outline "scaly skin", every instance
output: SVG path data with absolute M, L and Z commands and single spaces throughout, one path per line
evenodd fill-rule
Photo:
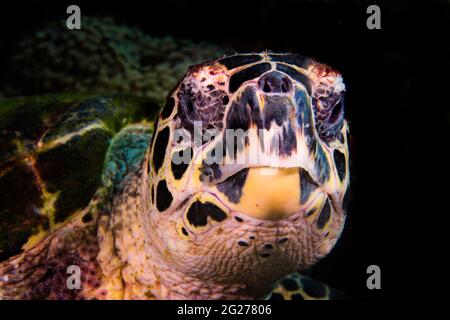
M 349 182 L 348 164 L 347 127 L 340 104 L 344 88 L 341 77 L 336 71 L 310 60 L 289 56 L 289 62 L 279 62 L 280 56 L 265 53 L 231 61 L 215 60 L 191 68 L 170 96 L 160 115 L 153 139 L 140 166 L 127 166 L 128 171 L 111 194 L 99 194 L 86 210 L 65 227 L 32 249 L 0 265 L 0 298 L 73 298 L 74 294 L 62 285 L 62 268 L 50 268 L 51 261 L 86 265 L 82 271 L 90 276 L 82 279 L 82 290 L 76 291 L 75 298 L 115 299 L 260 299 L 267 295 L 277 280 L 293 272 L 308 268 L 329 252 L 339 237 L 346 217 L 341 204 Z M 215 166 L 196 160 L 205 158 L 217 142 L 224 141 L 225 129 L 265 127 L 269 135 L 262 149 L 258 134 L 250 135 L 244 146 L 226 154 L 226 160 L 235 159 L 259 147 L 262 155 L 257 162 L 228 165 L 226 161 Z M 193 130 L 193 120 L 201 121 L 219 131 L 214 140 L 193 145 L 191 161 L 184 167 L 175 167 L 171 155 L 186 148 L 185 140 L 179 146 L 173 136 L 176 129 Z M 281 152 L 273 153 L 273 136 L 280 134 Z M 30 288 L 42 284 L 47 294 L 37 293 Z M 87 212 L 92 214 L 92 222 L 83 225 L 82 219 Z M 291 299 L 279 286 L 275 291 Z

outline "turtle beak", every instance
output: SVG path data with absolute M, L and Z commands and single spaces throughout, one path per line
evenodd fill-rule
M 216 150 L 205 155 L 206 163 L 217 163 L 215 170 L 219 169 L 220 173 L 212 182 L 219 182 L 245 168 L 259 167 L 274 168 L 303 168 L 314 175 L 315 163 L 313 153 L 316 146 L 316 139 L 309 95 L 300 88 L 294 88 L 285 76 L 279 76 L 279 72 L 270 76 L 262 77 L 256 86 L 248 86 L 231 106 L 226 118 L 226 128 L 214 146 Z M 275 170 L 267 170 L 268 175 L 275 174 Z
M 307 186 L 302 180 L 302 176 L 310 177 L 309 171 L 314 172 L 315 162 L 311 154 L 311 148 L 315 140 L 313 128 L 314 124 L 310 107 L 309 96 L 302 89 L 294 89 L 285 76 L 280 76 L 280 73 L 272 73 L 260 79 L 257 88 L 244 92 L 239 103 L 229 114 L 228 119 L 250 119 L 246 137 L 242 138 L 238 137 L 225 136 L 225 143 L 234 141 L 243 145 L 236 148 L 226 145 L 227 157 L 221 169 L 225 177 L 231 177 L 226 181 L 242 181 L 241 192 L 242 196 L 237 203 L 232 205 L 234 210 L 244 213 L 248 216 L 262 220 L 273 221 L 283 220 L 305 210 L 309 210 L 315 205 L 324 201 L 325 196 L 316 183 L 311 178 Z M 218 186 L 219 191 L 227 187 L 227 182 L 221 182 Z M 240 187 L 233 184 L 232 189 Z

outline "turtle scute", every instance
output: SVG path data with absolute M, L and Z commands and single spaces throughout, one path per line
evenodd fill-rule
M 109 180 L 110 185 L 118 182 L 123 176 L 124 167 L 119 164 L 136 164 L 141 159 L 150 139 L 153 120 L 159 108 L 158 104 L 151 98 L 117 95 L 100 96 L 61 94 L 0 100 L 0 262 L 36 244 L 47 234 L 56 230 L 76 213 L 86 207 L 100 187 L 104 186 L 102 174 Z M 122 138 L 113 151 L 109 150 L 112 141 L 117 140 L 118 132 Z M 105 164 L 105 159 L 109 151 L 111 158 L 121 158 Z M 126 132 L 137 132 L 144 134 L 134 135 Z M 126 127 L 132 129 L 121 132 Z

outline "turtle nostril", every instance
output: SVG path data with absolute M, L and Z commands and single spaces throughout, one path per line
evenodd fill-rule
M 288 77 L 281 73 L 276 71 L 274 71 L 264 75 L 259 81 L 259 87 L 263 92 L 270 93 L 286 93 L 290 91 L 292 87 L 291 82 Z
M 289 90 L 290 92 L 290 84 L 286 78 L 284 78 L 282 82 L 281 88 L 282 92 L 287 93 Z

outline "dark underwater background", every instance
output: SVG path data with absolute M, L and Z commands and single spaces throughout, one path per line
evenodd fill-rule
M 155 0 L 151 1 L 26 1 L 2 2 L 0 21 L 0 98 L 55 92 L 126 92 L 138 95 L 147 95 L 161 100 L 189 64 L 200 62 L 204 59 L 228 53 L 266 50 L 297 53 L 312 57 L 341 71 L 347 88 L 345 104 L 346 118 L 350 121 L 351 193 L 346 226 L 340 240 L 331 254 L 306 273 L 355 298 L 370 299 L 394 296 L 398 293 L 396 286 L 399 280 L 396 272 L 403 267 L 396 262 L 403 260 L 407 239 L 397 219 L 408 214 L 403 203 L 408 186 L 407 163 L 402 160 L 412 151 L 409 128 L 411 106 L 415 104 L 415 95 L 411 93 L 421 78 L 410 67 L 411 62 L 420 63 L 415 57 L 410 11 L 423 9 L 404 0 L 380 1 L 331 0 L 305 1 L 207 1 Z M 81 7 L 82 26 L 87 32 L 78 36 L 70 36 L 65 28 L 66 9 L 72 3 Z M 366 286 L 366 269 L 371 264 L 379 265 L 382 273 L 382 290 L 368 290 Z M 366 26 L 366 7 L 372 3 L 381 6 L 381 30 L 368 30 Z M 447 112 L 445 117 L 441 117 L 436 121 L 444 121 L 442 128 L 447 126 L 450 119 Z M 441 6 L 440 14 L 445 15 L 449 9 L 448 3 Z

